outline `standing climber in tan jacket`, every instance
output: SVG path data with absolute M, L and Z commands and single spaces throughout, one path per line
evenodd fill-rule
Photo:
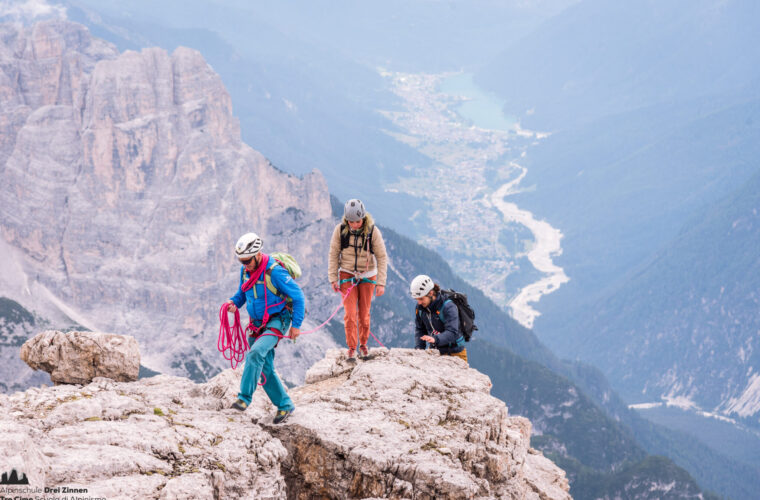
M 344 322 L 349 361 L 356 359 L 357 341 L 360 355 L 365 360 L 368 356 L 367 342 L 370 334 L 370 309 L 373 293 L 378 297 L 384 294 L 387 274 L 387 254 L 381 231 L 376 227 L 370 214 L 366 211 L 362 202 L 357 199 L 352 199 L 345 203 L 343 221 L 335 227 L 331 240 L 328 267 L 328 278 L 334 291 L 344 294 L 351 288 L 350 294 L 344 299 Z

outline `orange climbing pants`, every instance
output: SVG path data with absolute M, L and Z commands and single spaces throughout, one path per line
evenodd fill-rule
M 359 283 L 352 290 L 344 302 L 344 322 L 347 347 L 353 349 L 357 349 L 357 340 L 360 345 L 366 345 L 368 341 L 370 333 L 370 311 L 371 303 L 375 288 L 375 284 L 371 283 Z M 352 284 L 351 282 L 345 282 L 340 285 L 341 292 L 345 294 Z M 340 280 L 349 279 L 353 276 L 341 270 L 339 276 Z M 377 276 L 373 276 L 368 278 L 374 280 Z M 358 330 L 358 340 L 357 337 L 357 328 Z

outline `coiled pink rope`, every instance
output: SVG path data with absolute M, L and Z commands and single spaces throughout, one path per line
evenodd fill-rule
M 245 358 L 245 354 L 250 347 L 248 343 L 246 334 L 249 329 L 256 330 L 250 323 L 244 332 L 240 322 L 240 314 L 238 309 L 235 310 L 233 326 L 229 326 L 228 309 L 229 303 L 225 302 L 221 307 L 219 312 L 220 322 L 220 328 L 218 340 L 218 349 L 226 359 L 230 361 L 232 369 L 235 369 L 238 364 Z M 344 295 L 341 291 L 342 299 L 340 303 L 328 318 L 318 326 L 310 330 L 300 333 L 299 336 L 313 333 L 321 329 L 330 322 L 344 305 L 346 299 L 352 290 L 359 283 L 354 283 L 347 289 Z M 291 338 L 291 336 L 272 332 L 263 334 L 264 335 L 271 335 L 280 338 Z M 385 347 L 374 334 L 370 330 L 370 335 L 381 347 Z
M 218 349 L 223 355 L 226 360 L 230 361 L 233 371 L 244 358 L 246 352 L 250 347 L 241 325 L 239 310 L 235 309 L 233 326 L 230 327 L 229 322 L 228 311 L 229 303 L 224 303 L 219 310 L 220 326 L 218 341 Z

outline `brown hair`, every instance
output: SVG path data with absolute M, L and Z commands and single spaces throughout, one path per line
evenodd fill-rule
M 437 297 L 439 294 L 441 290 L 440 284 L 434 283 L 434 286 L 432 290 L 433 291 L 435 296 Z

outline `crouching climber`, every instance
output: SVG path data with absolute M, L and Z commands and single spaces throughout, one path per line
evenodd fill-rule
M 274 420 L 275 425 L 282 422 L 294 411 L 294 405 L 274 368 L 275 349 L 280 338 L 290 332 L 290 337 L 294 340 L 298 337 L 305 312 L 305 300 L 302 290 L 284 267 L 261 251 L 263 244 L 262 239 L 254 233 L 247 233 L 238 240 L 235 247 L 235 252 L 242 265 L 239 290 L 229 301 L 228 311 L 233 312 L 245 303 L 251 322 L 247 331 L 250 335 L 247 341 L 251 347 L 245 357 L 245 364 L 237 400 L 232 404 L 232 408 L 243 411 L 250 405 L 258 380 L 264 376 L 263 388 L 277 410 Z M 288 303 L 291 298 L 292 310 Z
M 428 275 L 419 275 L 412 280 L 410 287 L 410 294 L 417 302 L 415 313 L 415 349 L 425 349 L 429 346 L 437 349 L 441 355 L 449 355 L 458 357 L 467 362 L 467 355 L 464 336 L 460 329 L 459 312 L 455 303 L 444 296 L 439 285 L 434 283 Z

